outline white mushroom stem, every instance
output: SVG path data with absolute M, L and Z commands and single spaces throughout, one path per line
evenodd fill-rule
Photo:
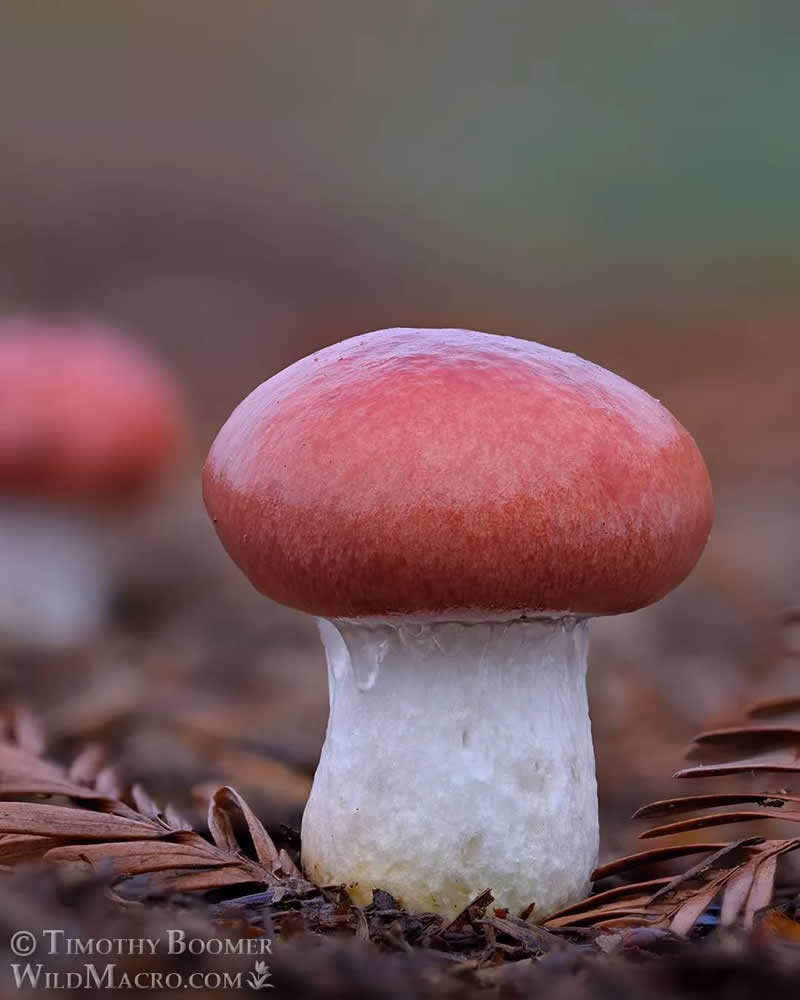
M 373 887 L 388 890 L 410 909 L 453 916 L 484 889 L 491 889 L 497 905 L 517 913 L 534 901 L 537 918 L 585 895 L 598 850 L 597 794 L 586 688 L 587 622 L 564 618 L 462 623 L 404 621 L 378 624 L 319 621 L 329 666 L 330 714 L 325 743 L 302 825 L 302 857 L 307 873 L 319 884 L 345 883 L 358 903 L 370 902 Z
M 108 558 L 100 528 L 90 516 L 56 506 L 6 503 L 0 505 L 0 647 L 44 651 L 71 647 L 87 640 L 98 630 L 106 614 L 109 590 Z

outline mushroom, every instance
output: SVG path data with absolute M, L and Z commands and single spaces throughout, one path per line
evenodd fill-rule
M 47 650 L 73 646 L 93 636 L 105 617 L 110 593 L 110 546 L 105 524 L 117 524 L 121 511 L 140 505 L 174 458 L 183 429 L 183 402 L 175 383 L 154 359 L 112 330 L 93 323 L 48 323 L 26 318 L 8 318 L 0 322 L 0 646 Z
M 204 472 L 205 502 L 224 547 L 257 588 L 270 598 L 317 616 L 328 662 L 330 713 L 326 737 L 302 825 L 302 862 L 318 884 L 343 883 L 361 904 L 380 886 L 411 908 L 453 916 L 486 887 L 500 906 L 518 912 L 532 902 L 539 917 L 585 894 L 598 851 L 597 792 L 586 692 L 587 618 L 636 610 L 661 598 L 691 571 L 709 535 L 712 504 L 708 472 L 692 438 L 659 402 L 621 377 L 571 354 L 522 340 L 462 330 L 391 329 L 354 337 L 299 361 L 260 385 L 235 410 L 213 443 Z

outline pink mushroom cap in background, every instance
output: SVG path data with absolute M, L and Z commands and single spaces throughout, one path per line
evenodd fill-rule
M 462 330 L 390 329 L 354 337 L 303 359 L 264 382 L 241 403 L 218 434 L 203 473 L 205 501 L 226 550 L 260 591 L 279 602 L 320 616 L 347 618 L 417 615 L 439 618 L 466 614 L 567 613 L 587 615 L 624 613 L 655 602 L 687 576 L 706 544 L 713 514 L 708 470 L 691 436 L 657 400 L 617 375 L 576 356 L 532 342 Z
M 92 321 L 49 322 L 14 316 L 0 321 L 0 494 L 26 500 L 101 507 L 133 504 L 147 494 L 162 478 L 180 450 L 186 427 L 184 402 L 178 384 L 156 360 L 114 330 Z

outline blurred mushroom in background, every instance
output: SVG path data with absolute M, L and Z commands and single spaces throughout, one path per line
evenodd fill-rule
M 112 328 L 92 320 L 51 321 L 14 316 L 0 321 L 0 645 L 7 649 L 60 650 L 89 641 L 103 625 L 111 603 L 113 588 L 113 545 L 115 529 L 131 512 L 147 504 L 179 455 L 186 425 L 184 400 L 177 382 L 153 357 Z

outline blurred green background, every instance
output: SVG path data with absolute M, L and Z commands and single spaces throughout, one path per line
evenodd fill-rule
M 800 85 L 800 12 L 793 3 L 720 2 L 659 4 L 620 0 L 603 4 L 457 0 L 241 2 L 46 3 L 33 1 L 3 5 L 3 115 L 5 191 L 54 200 L 69 182 L 135 186 L 184 203 L 209 197 L 239 206 L 280 204 L 287 216 L 319 224 L 316 244 L 338 226 L 342 249 L 370 246 L 379 274 L 408 273 L 456 286 L 467 271 L 522 297 L 550 293 L 605 301 L 624 284 L 625 298 L 669 290 L 792 290 L 800 263 L 796 236 L 800 215 L 796 194 L 800 155 L 797 102 Z
M 636 343 L 682 339 L 681 350 L 694 350 L 698 327 L 724 339 L 727 323 L 692 322 L 699 307 L 781 303 L 794 296 L 800 270 L 800 128 L 800 10 L 788 3 L 474 2 L 467 0 L 240 2 L 33 3 L 5 3 L 0 14 L 0 217 L 0 303 L 7 309 L 92 310 L 120 320 L 178 360 L 219 419 L 252 381 L 253 364 L 265 374 L 321 343 L 384 324 L 454 324 L 517 333 L 580 349 L 598 326 L 600 348 L 625 320 L 637 327 Z M 223 336 L 233 359 L 220 365 Z
M 99 314 L 147 342 L 183 377 L 195 413 L 195 457 L 184 485 L 132 561 L 136 573 L 151 558 L 162 587 L 232 587 L 232 605 L 256 618 L 267 613 L 225 561 L 200 509 L 197 469 L 216 429 L 249 388 L 315 347 L 382 325 L 454 325 L 524 336 L 578 352 L 629 377 L 660 397 L 695 434 L 714 475 L 718 517 L 708 550 L 691 580 L 657 608 L 597 626 L 594 715 L 605 807 L 636 805 L 641 782 L 668 773 L 692 729 L 794 679 L 786 667 L 764 668 L 761 653 L 773 614 L 797 598 L 800 491 L 800 196 L 800 6 L 787 2 L 527 2 L 507 0 L 358 0 L 53 2 L 8 0 L 0 12 L 0 309 Z M 318 680 L 305 751 L 293 758 L 313 763 L 326 711 L 319 652 L 311 639 L 304 649 Z M 662 758 L 637 754 L 643 738 L 663 748 Z M 272 751 L 288 756 L 286 735 L 266 739 Z M 611 773 L 632 778 L 627 788 L 607 782 Z M 279 654 L 288 676 L 301 667 Z

